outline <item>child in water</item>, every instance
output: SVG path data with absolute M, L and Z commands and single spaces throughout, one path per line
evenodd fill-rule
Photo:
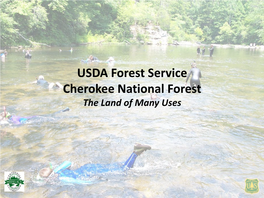
M 50 90 L 55 89 L 63 89 L 63 87 L 59 82 L 53 83 L 54 82 L 50 83 L 48 83 L 45 79 L 44 81 L 44 76 L 40 75 L 37 79 L 37 80 L 31 83 L 39 85 L 42 87 Z
M 134 163 L 138 156 L 142 154 L 144 151 L 152 149 L 151 148 L 151 147 L 147 145 L 137 144 L 134 146 L 134 150 L 128 159 L 122 164 L 123 163 L 103 164 L 86 164 L 75 170 L 70 170 L 69 167 L 71 166 L 71 162 L 67 161 L 63 163 L 58 167 L 52 170 L 52 168 L 44 168 L 40 170 L 38 174 L 35 178 L 34 181 L 37 183 L 44 183 L 44 184 L 50 180 L 55 180 L 53 179 L 57 178 L 61 181 L 68 183 L 83 184 L 92 184 L 92 182 L 91 181 L 83 180 L 83 178 L 88 178 L 92 176 L 93 175 L 101 174 L 113 172 L 119 172 L 127 170 L 131 168 L 133 168 Z
M 113 57 L 109 57 L 109 59 L 105 62 L 107 63 L 109 67 L 113 67 L 115 62 L 114 58 Z
M 26 121 L 27 121 L 33 118 L 40 117 L 42 116 L 31 116 L 23 117 L 19 116 L 11 115 L 12 114 L 6 111 L 6 107 L 4 105 L 3 110 L 4 110 L 1 114 L 1 121 L 8 121 L 16 125 L 18 125 L 26 123 Z M 63 112 L 69 111 L 69 108 L 66 108 L 66 109 L 58 111 L 52 114 L 46 115 L 44 116 L 52 116 L 58 113 Z

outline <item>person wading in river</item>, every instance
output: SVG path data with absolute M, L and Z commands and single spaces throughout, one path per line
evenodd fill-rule
M 205 47 L 203 47 L 202 51 L 202 55 L 206 54 L 205 53 Z
M 192 87 L 196 86 L 196 87 L 200 86 L 201 88 L 200 78 L 202 77 L 201 74 L 200 70 L 196 67 L 196 63 L 195 62 L 191 64 L 191 70 L 189 72 L 187 77 L 185 87 L 187 83 L 190 76 L 191 74 L 192 76 L 190 80 L 190 86 Z
M 209 48 L 210 54 L 210 56 L 211 58 L 214 52 L 214 46 L 212 44 L 211 47 Z
M 197 55 L 200 55 L 200 46 L 198 46 L 197 49 Z

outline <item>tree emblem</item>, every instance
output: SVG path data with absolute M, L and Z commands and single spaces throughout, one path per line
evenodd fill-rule
M 246 183 L 245 191 L 248 193 L 254 194 L 252 193 L 257 193 L 259 192 L 259 188 L 258 183 L 259 182 L 258 179 L 246 179 L 245 183 Z
M 19 190 L 22 184 L 23 186 L 24 184 L 24 180 L 20 179 L 20 175 L 16 172 L 11 172 L 8 176 L 7 180 L 5 180 L 5 185 L 7 185 L 10 190 L 14 192 Z

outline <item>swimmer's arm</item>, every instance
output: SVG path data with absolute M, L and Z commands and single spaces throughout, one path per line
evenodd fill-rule
M 202 78 L 201 72 L 199 70 L 199 78 Z
M 48 89 L 51 90 L 53 88 L 54 84 L 55 83 L 49 83 Z
M 55 85 L 59 87 L 61 89 L 63 89 L 63 86 L 58 82 L 56 82 Z
M 64 161 L 62 164 L 53 170 L 55 173 L 59 173 L 59 171 L 65 170 L 65 169 L 70 167 L 72 163 L 69 161 Z

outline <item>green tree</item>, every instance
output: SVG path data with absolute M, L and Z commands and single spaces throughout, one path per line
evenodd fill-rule
M 249 11 L 248 10 L 248 15 L 247 15 L 245 20 L 245 24 L 247 28 L 248 35 L 247 38 L 247 42 L 250 43 L 264 44 L 264 14 L 263 16 L 264 10 L 264 3 L 263 1 L 259 1 L 255 0 L 254 1 L 248 2 L 247 6 Z
M 205 40 L 204 39 L 203 35 L 203 31 L 200 27 L 196 27 L 198 28 L 194 28 L 196 29 L 194 30 L 196 35 L 200 40 L 201 41 Z
M 233 35 L 233 32 L 230 25 L 226 22 L 225 22 L 222 27 L 220 27 L 219 37 L 218 35 L 216 38 L 217 42 L 224 43 L 230 43 L 231 40 Z
M 39 0 L 21 0 L 17 1 L 9 0 L 0 0 L 1 11 L 0 15 L 1 25 L 1 45 L 23 44 L 33 41 L 59 45 L 69 45 L 73 43 L 86 42 L 91 38 L 97 41 L 96 37 L 101 39 L 105 37 L 108 40 L 117 40 L 121 41 L 132 37 L 130 29 L 132 25 L 137 25 L 144 26 L 150 21 L 155 25 L 159 25 L 164 30 L 168 31 L 172 38 L 178 40 L 190 40 L 195 41 L 199 40 L 208 43 L 216 42 L 241 44 L 242 43 L 251 43 L 264 44 L 264 1 L 258 0 L 245 1 L 243 0 L 223 0 L 219 1 L 205 0 L 194 1 L 178 0 L 103 0 L 88 1 L 68 0 L 53 1 Z

